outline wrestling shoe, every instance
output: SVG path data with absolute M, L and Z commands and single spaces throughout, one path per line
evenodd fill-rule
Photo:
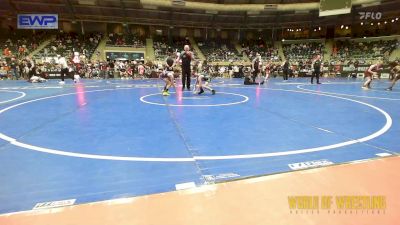
M 200 94 L 204 93 L 204 89 L 203 91 L 202 87 L 198 93 L 199 96 Z
M 385 90 L 389 91 L 392 91 L 392 88 L 390 87 Z
M 211 91 L 213 96 L 214 95 L 216 94 L 216 91 L 214 90 Z
M 163 91 L 162 94 L 164 96 L 169 96 L 170 95 L 168 91 Z

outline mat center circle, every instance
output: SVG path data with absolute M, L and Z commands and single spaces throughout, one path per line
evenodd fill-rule
M 215 95 L 209 95 L 211 94 L 203 95 L 197 95 L 187 91 L 185 92 L 171 92 L 171 96 L 165 97 L 160 93 L 156 93 L 145 95 L 140 98 L 140 101 L 147 104 L 162 106 L 181 107 L 209 107 L 228 106 L 240 104 L 247 102 L 249 99 L 249 97 L 241 94 L 232 93 L 228 92 L 219 92 Z M 219 96 L 223 96 L 222 98 Z

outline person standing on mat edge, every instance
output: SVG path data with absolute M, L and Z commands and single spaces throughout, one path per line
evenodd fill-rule
M 289 68 L 290 64 L 289 66 L 289 59 L 287 58 L 282 66 L 283 70 L 283 77 L 284 81 L 287 81 L 288 80 Z
M 193 54 L 190 50 L 189 44 L 184 46 L 184 51 L 180 54 L 180 58 L 182 62 L 181 64 L 182 70 L 182 91 L 184 91 L 186 85 L 187 90 L 190 90 L 191 72 L 191 62 L 193 58 L 194 60 Z
M 67 62 L 64 56 L 62 56 L 58 55 L 58 63 L 60 67 L 61 71 L 61 82 L 60 80 L 59 84 L 65 84 L 64 78 L 66 74 L 67 76 L 69 72 L 69 71 Z M 73 77 L 72 80 L 74 80 Z
M 313 80 L 315 76 L 316 78 L 317 84 L 322 84 L 319 81 L 320 76 L 322 69 L 322 64 L 321 57 L 322 56 L 318 55 L 317 56 L 312 65 L 313 65 L 313 72 L 311 78 L 311 84 L 313 84 Z
M 256 83 L 257 79 L 258 81 L 260 80 L 261 66 L 262 66 L 261 55 L 258 53 L 257 53 L 255 58 L 252 61 L 252 82 L 255 83 Z M 264 82 L 262 82 L 258 84 L 264 84 Z

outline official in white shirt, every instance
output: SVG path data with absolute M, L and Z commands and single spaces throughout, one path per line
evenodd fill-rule
M 65 84 L 64 79 L 64 77 L 69 75 L 69 68 L 66 60 L 64 56 L 57 55 L 58 59 L 58 65 L 60 66 L 61 70 L 61 82 L 60 80 L 59 84 Z M 71 77 L 72 80 L 75 80 L 73 79 L 75 78 Z

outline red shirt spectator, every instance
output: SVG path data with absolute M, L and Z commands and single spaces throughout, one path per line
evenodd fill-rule
M 6 57 L 11 56 L 11 52 L 9 48 L 7 46 L 3 51 L 3 55 L 6 56 Z
M 24 54 L 25 50 L 26 49 L 22 46 L 20 46 L 18 50 L 19 54 L 22 55 Z

